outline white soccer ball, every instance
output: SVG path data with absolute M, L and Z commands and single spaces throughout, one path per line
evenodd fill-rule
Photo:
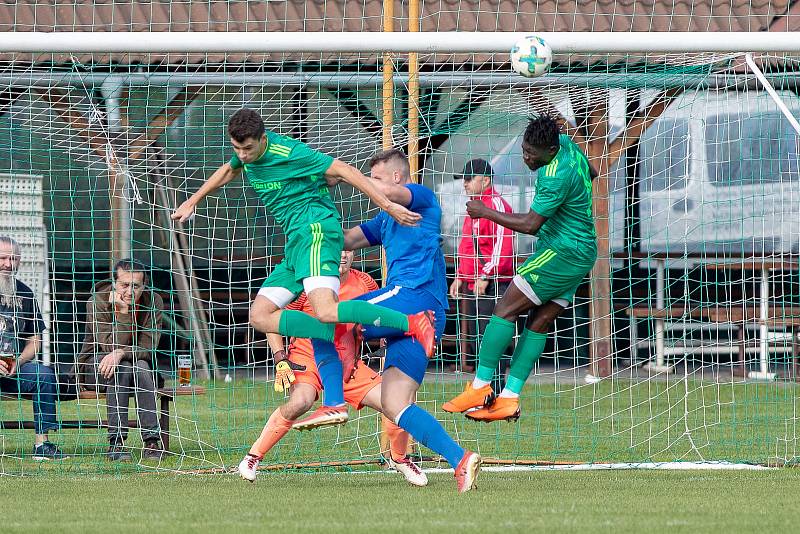
M 535 77 L 540 76 L 547 72 L 552 62 L 552 49 L 542 38 L 535 35 L 525 36 L 512 47 L 510 55 L 512 67 L 515 72 L 525 77 Z

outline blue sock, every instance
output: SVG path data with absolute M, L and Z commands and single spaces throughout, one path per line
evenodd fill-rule
M 323 388 L 323 405 L 332 407 L 344 404 L 343 381 L 343 368 L 337 352 L 333 343 L 328 341 L 324 341 L 317 339 L 311 339 L 315 358 Z
M 397 424 L 411 435 L 416 440 L 445 458 L 451 467 L 455 469 L 462 458 L 465 452 L 447 433 L 438 421 L 426 411 L 420 408 L 415 404 L 410 404 L 402 413 Z

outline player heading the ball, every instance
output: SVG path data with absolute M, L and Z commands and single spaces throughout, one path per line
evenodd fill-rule
M 519 395 L 545 345 L 548 331 L 555 320 L 572 301 L 577 288 L 594 265 L 597 255 L 596 236 L 592 211 L 592 171 L 587 158 L 567 135 L 560 133 L 559 125 L 547 114 L 530 120 L 522 137 L 523 160 L 530 170 L 537 172 L 535 195 L 528 214 L 502 213 L 487 207 L 483 202 L 474 200 L 467 203 L 467 213 L 474 219 L 485 218 L 514 231 L 538 236 L 535 253 L 518 267 L 512 283 L 496 305 L 481 342 L 476 378 L 466 385 L 465 391 L 443 405 L 443 410 L 455 413 L 467 412 L 466 418 L 485 422 L 519 418 Z M 509 376 L 503 391 L 496 398 L 490 384 L 499 360 L 514 335 L 516 319 L 523 313 L 528 313 L 528 320 L 513 353 Z

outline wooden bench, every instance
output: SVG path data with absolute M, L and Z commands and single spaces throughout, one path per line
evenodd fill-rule
M 623 309 L 628 316 L 637 318 L 676 319 L 683 317 L 690 318 L 697 318 L 699 310 L 687 310 L 683 308 L 677 307 L 662 309 L 657 309 L 646 306 L 636 306 Z
M 790 307 L 782 306 L 769 308 L 769 315 L 766 320 L 761 320 L 759 306 L 712 306 L 689 309 L 678 307 L 659 309 L 648 306 L 638 306 L 623 308 L 624 312 L 631 318 L 631 350 L 635 351 L 638 343 L 634 318 L 654 319 L 655 323 L 656 349 L 656 367 L 664 365 L 664 343 L 665 321 L 669 319 L 679 319 L 683 318 L 712 323 L 729 323 L 735 325 L 737 331 L 738 357 L 737 374 L 746 375 L 746 344 L 745 329 L 748 324 L 764 325 L 773 328 L 786 328 L 791 334 L 792 371 L 795 379 L 800 378 L 800 342 L 798 338 L 800 331 L 800 307 Z
M 672 370 L 672 366 L 666 364 L 665 358 L 667 350 L 665 346 L 665 336 L 667 320 L 690 319 L 696 319 L 700 310 L 694 309 L 687 309 L 681 306 L 667 307 L 662 308 L 650 306 L 633 306 L 622 309 L 630 319 L 629 329 L 631 357 L 635 360 L 635 354 L 639 343 L 636 319 L 653 319 L 656 350 L 655 362 L 649 362 L 646 367 L 657 372 L 668 372 Z
M 745 328 L 747 324 L 756 324 L 774 328 L 785 328 L 790 332 L 791 338 L 792 370 L 795 379 L 799 377 L 800 365 L 800 341 L 797 340 L 800 333 L 800 307 L 769 307 L 769 315 L 765 320 L 760 317 L 760 309 L 755 306 L 737 306 L 735 307 L 711 307 L 702 309 L 700 315 L 701 319 L 716 323 L 731 323 L 737 326 L 738 333 L 737 337 L 739 346 L 738 357 L 738 368 L 739 374 L 746 375 L 746 364 L 745 353 L 746 349 Z
M 170 408 L 170 403 L 174 401 L 176 397 L 182 396 L 205 395 L 205 388 L 201 386 L 187 386 L 183 387 L 166 387 L 157 389 L 157 397 L 159 401 L 159 419 L 161 431 L 161 438 L 164 450 L 169 451 L 170 432 L 169 434 L 170 420 L 169 416 Z M 59 424 L 61 429 L 100 428 L 108 428 L 108 420 L 84 419 L 82 420 L 60 420 Z M 0 421 L 0 429 L 34 429 L 34 423 L 31 419 L 22 421 Z M 88 390 L 81 390 L 76 400 L 105 400 L 106 394 Z M 31 394 L 0 394 L 0 401 L 16 401 L 21 398 L 31 399 Z M 138 419 L 130 419 L 127 427 L 138 428 Z M 106 409 L 99 406 L 99 409 Z

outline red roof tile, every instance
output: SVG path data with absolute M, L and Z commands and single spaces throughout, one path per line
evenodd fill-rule
M 0 32 L 23 31 L 264 31 L 276 32 L 317 31 L 382 31 L 382 0 L 295 0 L 273 1 L 141 0 L 95 0 L 91 3 L 59 0 L 0 1 Z M 676 0 L 668 2 L 649 0 L 421 0 L 421 31 L 428 31 L 658 31 L 765 31 L 772 25 L 778 31 L 800 30 L 800 15 L 796 4 L 790 12 L 790 0 Z M 395 2 L 395 31 L 407 29 L 407 2 Z M 129 62 L 145 58 L 127 56 Z M 240 60 L 244 57 L 229 57 L 228 60 Z M 213 60 L 222 59 L 218 55 L 207 58 Z

